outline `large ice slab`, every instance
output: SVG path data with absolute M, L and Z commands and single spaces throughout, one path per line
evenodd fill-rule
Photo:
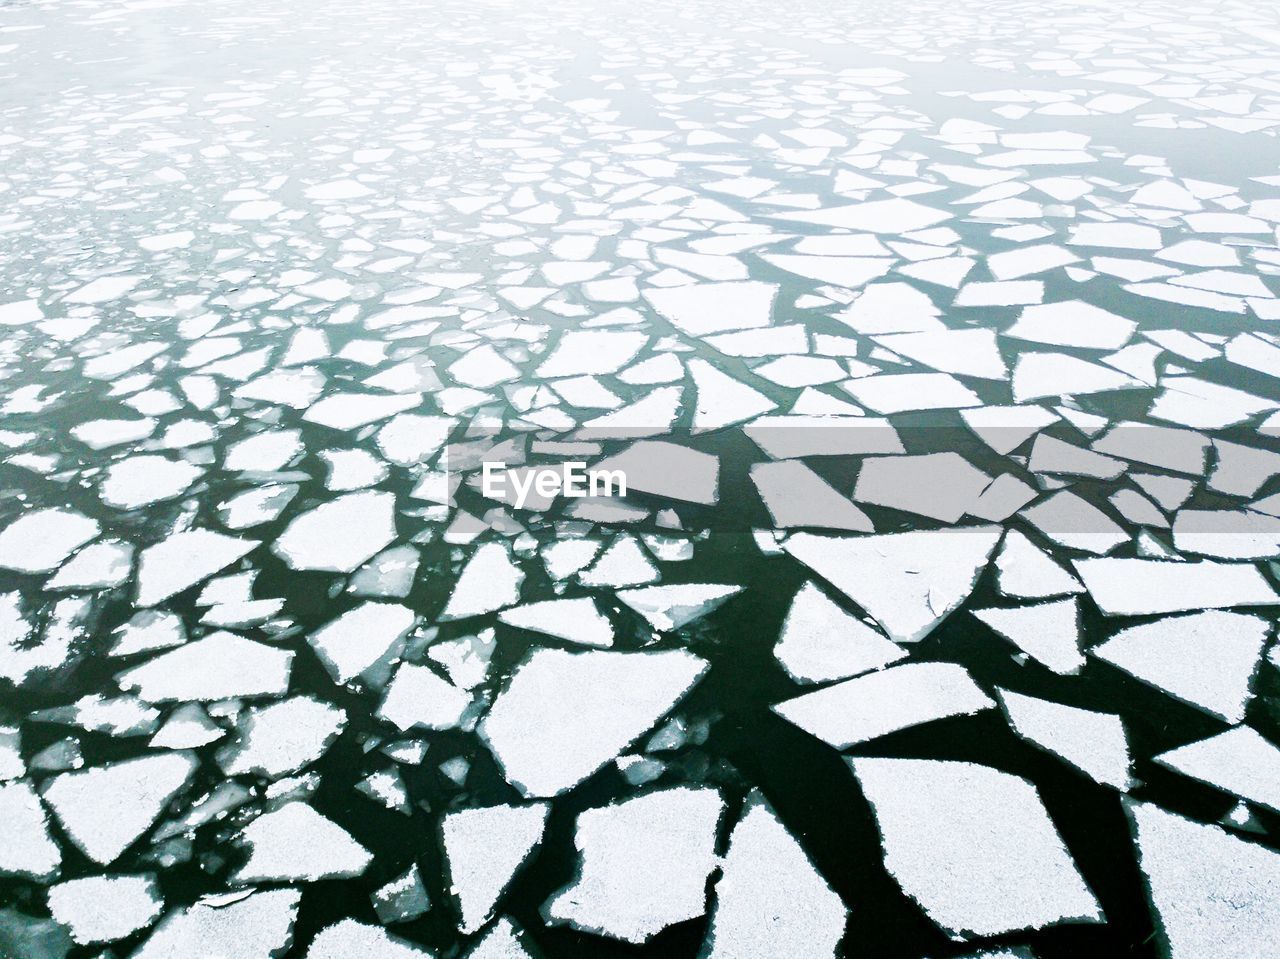
M 715 848 L 717 827 L 724 808 L 723 799 L 715 789 L 683 786 L 648 793 L 606 806 L 588 809 L 578 815 L 574 840 L 581 856 L 575 880 L 553 896 L 543 908 L 546 919 L 632 943 L 643 943 L 669 925 L 703 915 L 706 909 L 706 880 L 717 863 Z
M 314 881 L 322 879 L 355 877 L 361 875 L 372 861 L 372 854 L 352 838 L 348 832 L 304 802 L 294 801 L 256 818 L 242 830 L 241 839 L 249 848 L 249 856 L 234 876 L 237 883 Z
M 995 705 L 963 667 L 953 663 L 917 662 L 903 664 L 855 678 L 788 700 L 773 707 L 775 712 L 800 728 L 835 747 L 841 749 L 908 727 L 949 717 L 974 714 Z
M 172 797 L 183 788 L 196 770 L 198 763 L 191 753 L 173 752 L 145 756 L 97 767 L 60 774 L 45 783 L 41 791 L 44 799 L 73 843 L 93 861 L 102 864 L 113 862 L 154 823 Z
M 259 545 L 258 541 L 245 540 L 204 529 L 194 529 L 177 533 L 142 551 L 139 561 L 137 588 L 137 602 L 139 606 L 154 606 L 204 580 L 247 554 Z
M 158 656 L 116 676 L 121 688 L 136 691 L 140 698 L 149 702 L 217 701 L 226 698 L 283 694 L 288 688 L 294 653 L 227 632 L 215 632 Z
M 1280 937 L 1280 853 L 1241 839 L 1216 826 L 1194 822 L 1149 803 L 1135 803 L 1128 806 L 1149 897 L 1158 919 L 1157 932 L 1166 945 L 1170 959 L 1260 959 Z
M 350 573 L 393 542 L 396 536 L 394 510 L 395 498 L 391 492 L 361 491 L 338 497 L 295 518 L 271 547 L 293 569 Z
M 441 823 L 441 836 L 453 894 L 457 901 L 460 918 L 459 929 L 466 934 L 474 933 L 487 922 L 504 890 L 541 840 L 549 808 L 547 803 L 532 803 L 524 805 L 503 805 L 459 810 L 445 815 Z
M 1280 598 L 1255 566 L 1248 564 L 1211 561 L 1183 562 L 1120 558 L 1097 558 L 1074 561 L 1076 570 L 1094 601 L 1105 615 L 1146 615 L 1212 608 L 1280 604 Z
M 246 896 L 234 895 L 209 898 L 167 914 L 151 935 L 132 955 L 131 959 L 188 959 L 200 955 L 213 955 L 223 959 L 276 959 L 289 947 L 302 893 L 297 889 L 284 888 L 255 892 Z
M 925 637 L 970 594 L 1002 532 L 998 527 L 984 526 L 952 530 L 920 531 L 862 537 L 832 537 L 798 532 L 783 544 L 786 551 L 852 599 L 883 626 L 890 639 L 900 642 L 915 642 Z
M 839 607 L 812 582 L 806 582 L 795 595 L 786 615 L 774 654 L 788 674 L 797 681 L 811 683 L 840 679 L 886 666 L 905 657 L 906 651 Z
M 58 847 L 50 837 L 45 812 L 36 793 L 28 783 L 20 781 L 0 785 L 0 819 L 5 825 L 0 831 L 0 875 L 21 877 L 46 883 L 56 877 L 60 870 L 61 854 Z
M 1034 785 L 1016 776 L 970 762 L 867 758 L 848 761 L 874 811 L 881 834 L 887 870 L 935 923 L 954 938 L 995 935 L 1067 922 L 1096 922 L 1104 920 L 1099 906 L 1043 806 Z
M 849 911 L 758 791 L 753 791 L 745 805 L 743 814 L 730 835 L 728 850 L 722 861 L 722 873 L 714 888 L 714 905 L 702 954 L 708 959 L 773 959 L 784 956 L 824 959 L 837 957 Z
M 708 667 L 702 659 L 682 650 L 635 653 L 590 650 L 582 652 L 543 649 L 535 651 L 518 667 L 480 725 L 480 733 L 510 782 L 528 796 L 553 796 L 584 780 L 648 730 L 691 689 Z
M 1164 618 L 1119 630 L 1112 638 L 1091 650 L 1091 654 L 1129 673 L 1142 682 L 1232 723 L 1243 722 L 1253 680 L 1271 627 L 1259 616 L 1212 610 L 1201 613 Z

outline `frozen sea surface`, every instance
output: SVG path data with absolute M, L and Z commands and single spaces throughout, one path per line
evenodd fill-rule
M 1267 958 L 1280 948 L 1280 163 L 1280 7 L 1258 0 L 824 2 L 266 0 L 0 0 L 0 959 L 840 959 Z M 562 485 L 572 462 L 609 480 L 579 498 Z

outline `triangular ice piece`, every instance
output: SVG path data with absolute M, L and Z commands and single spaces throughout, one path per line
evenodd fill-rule
M 454 895 L 457 899 L 461 917 L 460 930 L 467 934 L 475 932 L 487 921 L 494 906 L 514 875 L 541 839 L 549 808 L 544 802 L 525 805 L 504 805 L 461 810 L 447 814 L 441 824 L 443 844 Z
M 1145 683 L 1234 724 L 1243 721 L 1254 674 L 1269 631 L 1269 624 L 1258 616 L 1222 611 L 1208 611 L 1185 616 L 1168 617 L 1119 631 L 1111 639 L 1090 651 L 1093 655 L 1120 668 Z
M 922 639 L 969 596 L 1000 536 L 1000 527 L 983 526 L 952 530 L 933 530 L 860 537 L 831 537 L 798 532 L 783 545 L 787 552 L 850 597 L 882 625 L 890 638 L 899 642 L 914 642 Z

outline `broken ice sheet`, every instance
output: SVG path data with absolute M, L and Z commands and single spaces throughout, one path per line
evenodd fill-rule
M 104 875 L 65 881 L 49 889 L 48 902 L 51 915 L 69 929 L 77 943 L 86 944 L 119 940 L 151 924 L 162 913 L 164 904 L 153 876 L 141 875 Z
M 896 666 L 844 681 L 781 703 L 773 707 L 775 712 L 800 728 L 840 750 L 910 726 L 955 716 L 971 715 L 995 705 L 962 667 L 954 663 L 916 662 Z
M 722 861 L 722 873 L 714 887 L 714 902 L 703 952 L 710 959 L 804 955 L 819 959 L 837 956 L 849 912 L 758 791 L 748 797 L 742 816 L 730 835 L 728 850 Z
M 592 774 L 648 730 L 689 691 L 705 672 L 708 664 L 685 650 L 633 653 L 602 651 L 571 652 L 542 648 L 532 652 L 516 670 L 479 726 L 480 735 L 498 762 L 507 780 L 527 796 L 556 796 Z
M 453 894 L 457 901 L 461 921 L 458 928 L 465 933 L 475 932 L 484 925 L 507 886 L 541 840 L 549 808 L 545 802 L 524 805 L 507 805 L 459 810 L 445 815 L 441 823 L 441 836 Z
M 1095 897 L 1080 874 L 1032 784 L 1016 776 L 970 762 L 867 758 L 848 761 L 874 811 L 881 835 L 887 869 L 900 885 L 947 934 L 958 939 L 1040 928 L 1063 922 L 1102 922 L 1104 917 Z
M 715 847 L 717 826 L 724 810 L 724 801 L 714 788 L 676 787 L 635 796 L 615 804 L 584 810 L 577 818 L 574 839 L 580 858 L 575 880 L 551 898 L 542 909 L 547 920 L 633 943 L 642 943 L 671 924 L 703 915 L 706 909 L 706 881 L 717 862 Z
M 969 596 L 1000 536 L 1000 528 L 987 526 L 857 537 L 828 537 L 805 533 L 794 534 L 785 542 L 784 549 L 867 611 L 884 628 L 890 639 L 900 642 L 919 642 Z
M 1128 807 L 1148 896 L 1158 917 L 1157 932 L 1173 959 L 1191 959 L 1210 955 L 1227 959 L 1251 959 L 1258 956 L 1261 944 L 1275 942 L 1280 932 L 1280 901 L 1274 893 L 1280 882 L 1280 854 L 1261 845 L 1245 841 L 1216 826 L 1194 822 L 1149 803 L 1132 803 Z

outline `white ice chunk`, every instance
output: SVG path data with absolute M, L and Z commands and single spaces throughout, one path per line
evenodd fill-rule
M 380 602 L 367 601 L 341 615 L 309 635 L 308 641 L 335 682 L 347 683 L 386 657 L 415 624 L 415 613 L 403 605 Z
M 1234 724 L 1243 721 L 1251 694 L 1250 689 L 1269 630 L 1268 622 L 1257 616 L 1214 610 L 1195 614 L 1169 617 L 1120 630 L 1109 640 L 1091 650 L 1091 654 L 1119 668 L 1143 682 Z
M 390 934 L 380 927 L 359 922 L 352 919 L 344 919 L 323 929 L 313 940 L 306 953 L 306 959 L 415 959 L 432 959 L 433 953 L 403 939 Z
M 1258 605 L 1277 605 L 1280 599 L 1256 567 L 1250 564 L 1203 561 L 1194 563 L 1122 558 L 1095 558 L 1074 561 L 1074 565 L 1094 601 L 1105 615 L 1147 615 L 1200 609 Z
M 930 454 L 875 457 L 863 459 L 853 494 L 855 501 L 911 512 L 953 524 L 973 508 L 992 479 L 954 451 Z
M 1276 812 L 1280 812 L 1280 750 L 1248 726 L 1238 726 L 1224 732 L 1154 756 L 1154 761 L 1173 770 Z
M 320 757 L 346 726 L 346 713 L 341 709 L 308 696 L 297 696 L 280 702 L 247 710 L 239 724 L 239 735 L 236 742 L 220 750 L 216 757 L 226 775 L 256 774 L 272 779 L 297 771 Z
M 190 959 L 194 956 L 216 956 L 220 959 L 274 959 L 283 954 L 290 944 L 301 891 L 287 888 L 254 893 L 249 895 L 207 899 L 168 914 L 145 943 L 131 955 L 131 959 Z
M 48 572 L 58 567 L 75 550 L 99 534 L 99 523 L 71 509 L 50 508 L 26 512 L 0 532 L 0 567 L 27 573 Z
M 395 496 L 391 492 L 362 491 L 342 495 L 295 518 L 271 547 L 292 569 L 350 573 L 395 540 Z
M 170 801 L 186 784 L 199 764 L 192 754 L 181 751 L 151 755 L 58 775 L 43 785 L 42 795 L 71 841 L 94 862 L 106 864 L 116 859 L 154 823 Z
M 1128 806 L 1149 898 L 1158 916 L 1157 931 L 1167 945 L 1169 959 L 1259 959 L 1280 936 L 1280 854 L 1263 846 L 1243 840 L 1214 825 L 1196 823 L 1144 802 Z
M 813 683 L 845 678 L 884 667 L 905 657 L 906 651 L 839 607 L 811 582 L 806 582 L 796 594 L 786 615 L 774 654 L 788 674 L 798 682 Z
M 663 288 L 652 288 L 644 291 L 644 296 L 656 311 L 682 332 L 695 337 L 727 331 L 770 326 L 772 305 L 778 290 L 776 285 L 758 281 L 718 282 Z
M 933 226 L 951 218 L 952 214 L 903 198 L 892 198 L 823 209 L 810 213 L 777 215 L 777 219 L 835 227 L 848 230 L 881 234 L 903 234 Z
M 342 828 L 303 802 L 293 801 L 256 818 L 243 829 L 240 837 L 250 848 L 248 859 L 233 877 L 236 883 L 317 881 L 322 879 L 349 878 L 361 875 L 372 860 L 372 854 L 357 842 Z
M 743 587 L 732 585 L 687 583 L 644 587 L 617 591 L 616 595 L 618 600 L 642 616 L 657 630 L 673 631 L 715 610 L 730 598 L 742 591 Z
M 985 624 L 1052 671 L 1064 675 L 1076 673 L 1086 664 L 1080 649 L 1079 611 L 1075 597 L 1056 601 L 1020 607 L 974 610 L 973 615 Z
M 1069 301 L 1028 306 L 1022 310 L 1017 320 L 1003 335 L 1019 339 L 1053 345 L 1092 349 L 1117 350 L 1128 342 L 1137 326 L 1135 322 L 1082 301 Z
M 995 331 L 980 329 L 962 329 L 901 333 L 877 336 L 872 338 L 882 346 L 894 352 L 927 365 L 941 372 L 997 380 L 1007 380 L 1008 371 L 999 350 Z
M 904 664 L 844 681 L 775 705 L 774 711 L 800 728 L 838 749 L 843 749 L 909 727 L 949 717 L 974 714 L 995 705 L 960 665 L 942 662 L 918 662 Z
M 469 693 L 440 677 L 429 666 L 413 663 L 402 663 L 389 685 L 377 715 L 403 730 L 418 728 L 441 730 L 458 727 L 473 699 Z
M 657 791 L 579 813 L 575 829 L 575 844 L 581 856 L 575 881 L 555 894 L 542 909 L 548 921 L 568 923 L 574 927 L 639 945 L 672 924 L 702 916 L 706 909 L 706 881 L 717 862 L 715 848 L 717 827 L 724 810 L 724 801 L 715 789 L 683 786 Z
M 822 477 L 797 459 L 753 464 L 749 475 L 777 528 L 813 527 L 874 533 L 874 524 L 861 510 L 827 483 Z
M 481 736 L 499 763 L 507 780 L 529 796 L 554 796 L 588 777 L 647 731 L 691 689 L 708 667 L 703 660 L 681 649 L 640 654 L 596 650 L 573 652 L 538 648 L 516 670 L 480 726 Z
M 732 831 L 720 878 L 715 885 L 715 901 L 702 954 L 707 959 L 774 959 L 782 956 L 835 959 L 849 912 L 757 790 L 752 792 L 745 805 L 743 815 Z
M 163 910 L 163 900 L 153 877 L 144 875 L 103 875 L 70 880 L 51 887 L 48 892 L 48 905 L 53 918 L 67 928 L 74 940 L 81 945 L 122 939 L 154 922 Z
M 880 623 L 891 640 L 913 643 L 925 637 L 970 594 L 1001 534 L 1000 527 L 981 526 L 961 529 L 917 531 L 874 536 L 832 537 L 798 532 L 784 544 L 786 551 L 844 593 Z
M 506 887 L 540 841 L 549 809 L 545 802 L 525 805 L 504 805 L 459 810 L 445 815 L 441 823 L 442 840 L 452 891 L 457 901 L 461 920 L 459 927 L 464 934 L 474 933 L 486 923 Z
M 1046 598 L 1083 592 L 1084 588 L 1073 576 L 1037 547 L 1019 530 L 1010 530 L 995 561 L 997 572 L 997 587 L 1003 595 L 1032 599 Z
M 600 612 L 594 600 L 587 597 L 536 602 L 505 610 L 498 615 L 500 621 L 512 626 L 541 633 L 588 646 L 607 647 L 613 644 L 613 629 L 609 619 Z
M 471 557 L 457 580 L 449 599 L 439 618 L 443 620 L 457 619 L 480 615 L 518 603 L 524 574 L 513 561 L 506 547 L 500 543 L 490 542 L 481 545 Z
M 867 758 L 848 761 L 874 810 L 881 834 L 887 870 L 927 915 L 952 937 L 990 936 L 1067 922 L 1096 922 L 1104 920 L 1098 903 L 1079 872 L 1032 784 L 1016 776 L 969 762 Z
M 997 692 L 1014 732 L 1036 746 L 1057 756 L 1098 782 L 1123 791 L 1131 786 L 1129 747 L 1123 723 L 1118 715 L 1082 709 L 1001 689 Z
M 140 557 L 137 581 L 137 605 L 145 607 L 154 606 L 204 580 L 249 553 L 259 545 L 258 541 L 241 539 L 205 529 L 193 529 L 172 534 L 166 539 L 143 550 Z
M 126 458 L 110 465 L 101 484 L 101 496 L 104 503 L 117 508 L 130 510 L 179 496 L 203 473 L 201 469 L 187 462 L 156 455 L 140 455 Z
M 120 674 L 115 678 L 121 688 L 136 691 L 139 697 L 147 702 L 186 701 L 211 701 L 239 697 L 280 695 L 287 691 L 294 653 L 230 633 L 219 631 L 190 642 Z
M 58 847 L 50 837 L 45 812 L 35 792 L 27 782 L 20 781 L 0 784 L 0 820 L 4 825 L 0 832 L 0 875 L 20 877 L 41 882 L 48 882 L 57 876 L 60 870 L 61 854 Z

